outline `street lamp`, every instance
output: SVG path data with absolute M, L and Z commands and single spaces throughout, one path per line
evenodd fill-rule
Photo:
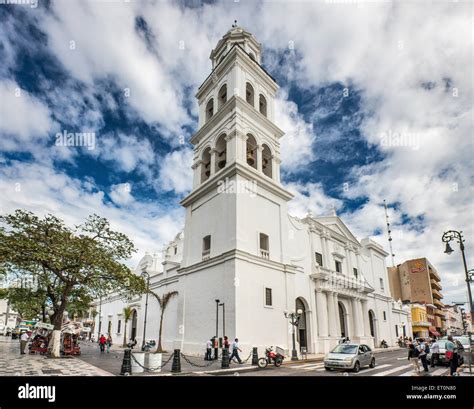
M 469 306 L 471 313 L 471 324 L 473 324 L 474 316 L 474 308 L 470 284 L 472 275 L 471 270 L 468 271 L 467 266 L 464 250 L 464 240 L 461 231 L 449 230 L 443 234 L 442 239 L 443 242 L 446 243 L 445 253 L 449 255 L 454 251 L 449 244 L 449 242 L 456 239 L 460 246 L 463 262 L 465 273 L 468 292 L 468 296 Z
M 226 334 L 225 327 L 225 303 L 223 303 L 225 302 L 221 303 L 218 305 L 223 307 L 223 338 Z
M 215 299 L 216 305 L 216 335 L 215 342 L 218 341 L 218 324 L 219 306 L 220 301 L 219 299 Z M 215 346 L 214 351 L 214 355 L 215 355 L 214 359 L 217 360 L 218 358 L 218 347 L 216 348 Z
M 100 296 L 99 315 L 99 322 L 98 329 L 97 342 L 99 342 L 100 338 L 101 329 L 102 319 L 101 309 L 102 305 L 102 296 Z
M 142 277 L 146 278 L 147 282 L 146 293 L 146 301 L 145 308 L 144 323 L 143 336 L 142 347 L 142 351 L 144 351 L 145 347 L 146 326 L 147 324 L 147 315 L 148 297 L 149 287 L 150 275 L 145 271 L 143 271 L 141 275 L 142 275 Z
M 292 344 L 293 346 L 291 360 L 293 361 L 297 361 L 298 357 L 296 349 L 295 330 L 299 323 L 299 321 L 303 313 L 302 309 L 298 309 L 296 313 L 293 311 L 289 313 L 285 311 L 284 314 L 285 318 L 289 319 L 292 326 Z

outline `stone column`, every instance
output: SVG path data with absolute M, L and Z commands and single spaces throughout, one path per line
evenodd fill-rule
M 280 168 L 281 160 L 280 158 L 275 156 L 276 155 L 272 155 L 271 159 L 272 161 L 272 179 L 276 181 L 276 182 L 280 182 Z
M 337 336 L 337 327 L 336 314 L 334 300 L 334 292 L 333 291 L 327 293 L 328 316 L 329 328 L 329 334 L 332 338 Z
M 364 336 L 369 337 L 371 336 L 370 330 L 370 326 L 368 309 L 368 305 L 367 300 L 361 300 L 361 304 L 362 312 L 364 327 Z
M 328 337 L 328 318 L 327 303 L 326 294 L 320 289 L 316 290 L 317 311 L 318 331 L 318 335 L 321 337 Z
M 347 275 L 350 277 L 354 276 L 353 275 L 353 274 L 350 249 L 349 245 L 346 245 L 345 248 L 346 261 Z
M 262 154 L 263 148 L 260 144 L 260 146 L 257 146 L 256 151 L 257 169 L 260 172 L 262 172 Z
M 341 325 L 339 313 L 338 296 L 338 295 L 335 291 L 334 294 L 333 299 L 334 305 L 336 328 L 336 335 L 339 339 L 341 336 Z
M 215 173 L 216 163 L 216 155 L 217 151 L 216 149 L 212 149 L 211 152 L 210 170 L 210 177 L 212 177 L 216 172 Z
M 353 298 L 351 303 L 352 307 L 352 319 L 354 336 L 357 337 L 361 337 L 363 334 L 363 322 L 361 322 L 360 311 L 360 302 L 357 298 Z

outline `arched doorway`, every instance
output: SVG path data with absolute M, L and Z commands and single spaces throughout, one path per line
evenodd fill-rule
M 136 339 L 137 325 L 137 311 L 134 309 L 133 311 L 131 323 L 131 327 L 130 338 L 131 340 L 135 340 Z
M 297 340 L 300 347 L 300 352 L 304 347 L 307 352 L 308 350 L 308 337 L 307 332 L 308 326 L 307 328 L 306 309 L 305 304 L 301 298 L 296 298 L 296 309 L 297 313 L 301 309 L 302 313 L 298 322 L 297 331 Z
M 344 305 L 340 302 L 338 304 L 338 309 L 340 325 L 341 337 L 347 337 L 348 335 L 346 319 L 346 313 Z
M 369 317 L 370 333 L 373 338 L 374 336 L 374 341 L 375 345 L 377 345 L 376 338 L 376 325 L 375 320 L 376 322 L 375 314 L 372 309 L 368 311 Z

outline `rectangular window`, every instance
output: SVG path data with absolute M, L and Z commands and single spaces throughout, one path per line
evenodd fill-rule
M 119 333 L 120 335 L 121 329 L 121 320 L 118 320 L 117 333 Z
M 358 272 L 357 268 L 353 268 L 353 273 L 356 279 L 357 277 L 358 279 Z
M 323 263 L 322 254 L 317 252 L 315 254 L 316 262 L 319 266 L 323 266 Z
M 386 313 L 387 312 L 383 311 L 383 318 L 385 322 L 386 320 Z
M 335 266 L 336 272 L 340 272 L 338 273 L 342 272 L 342 263 L 339 261 L 335 261 Z
M 260 233 L 259 236 L 259 243 L 260 253 L 261 257 L 268 259 L 269 257 L 269 239 L 268 235 L 264 234 L 265 233 Z
M 207 260 L 210 258 L 211 242 L 211 237 L 210 235 L 203 237 L 203 245 L 202 258 L 203 260 Z
M 265 305 L 268 306 L 272 306 L 272 289 L 270 288 L 265 288 Z
M 384 283 L 382 278 L 380 278 L 380 287 L 383 292 L 384 290 Z
M 399 325 L 395 325 L 395 329 L 396 337 L 398 338 L 399 337 L 398 326 Z

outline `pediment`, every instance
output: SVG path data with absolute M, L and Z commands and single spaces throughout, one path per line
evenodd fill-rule
M 338 234 L 341 235 L 348 240 L 353 242 L 358 245 L 360 244 L 356 237 L 352 233 L 349 229 L 338 216 L 330 216 L 326 217 L 319 217 L 315 219 L 329 229 Z

